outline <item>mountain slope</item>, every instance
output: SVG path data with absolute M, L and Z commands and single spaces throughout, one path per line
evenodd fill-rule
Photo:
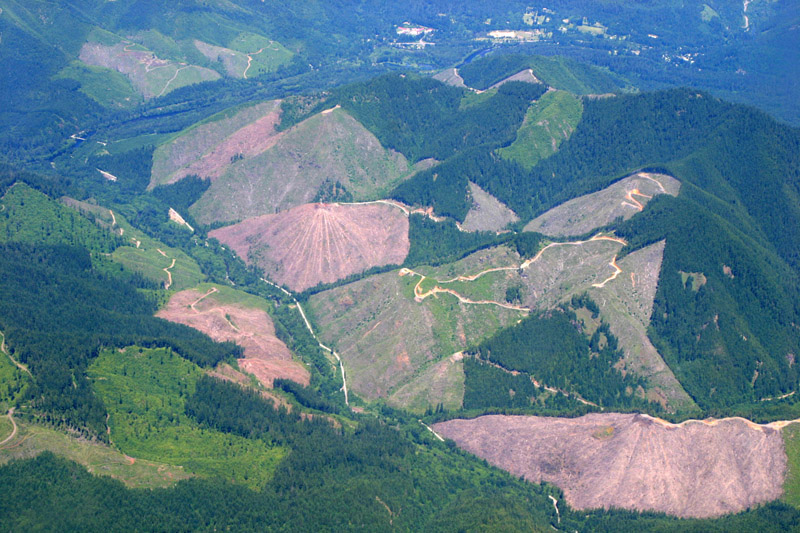
M 314 204 L 302 205 L 281 213 L 251 218 L 237 224 L 211 231 L 208 235 L 228 245 L 247 261 L 257 264 L 274 280 L 298 292 L 322 283 L 330 283 L 373 267 L 402 263 L 408 252 L 408 217 L 397 208 L 377 203 L 364 205 Z

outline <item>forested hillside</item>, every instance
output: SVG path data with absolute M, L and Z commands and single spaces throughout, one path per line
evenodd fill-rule
M 7 530 L 455 531 L 788 531 L 800 529 L 800 138 L 797 82 L 799 12 L 791 2 L 641 2 L 562 0 L 536 7 L 517 0 L 454 2 L 309 1 L 0 0 L 0 409 L 0 525 Z M 700 483 L 686 483 L 687 451 L 702 449 L 733 481 L 714 494 L 714 513 L 660 506 L 650 496 L 674 486 L 676 501 L 701 501 Z M 482 424 L 488 438 L 446 433 L 460 424 Z

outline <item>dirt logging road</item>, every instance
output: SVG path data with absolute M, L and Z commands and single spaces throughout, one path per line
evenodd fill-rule
M 0 446 L 2 446 L 13 439 L 16 435 L 18 431 L 18 427 L 13 417 L 14 409 L 13 407 L 8 411 L 7 416 L 12 424 L 13 429 L 11 434 L 2 441 L 0 441 Z
M 472 282 L 487 274 L 495 272 L 525 270 L 540 259 L 547 250 L 561 246 L 580 246 L 590 242 L 594 242 L 604 240 L 618 243 L 624 246 L 628 243 L 622 239 L 606 235 L 598 234 L 587 240 L 582 241 L 562 242 L 550 243 L 543 248 L 532 258 L 525 261 L 519 265 L 489 268 L 473 275 L 460 275 L 447 280 L 434 280 L 437 285 L 427 291 L 423 291 L 421 285 L 428 277 L 408 268 L 401 268 L 399 272 L 400 276 L 412 275 L 421 277 L 414 289 L 415 300 L 420 302 L 431 296 L 438 294 L 445 293 L 453 295 L 462 303 L 480 305 L 493 305 L 507 309 L 530 313 L 530 308 L 493 300 L 473 300 L 463 296 L 455 290 L 438 286 L 458 282 Z M 592 285 L 593 287 L 602 288 L 609 282 L 615 279 L 622 271 L 616 263 L 616 255 L 609 264 L 614 269 L 614 273 L 603 281 Z

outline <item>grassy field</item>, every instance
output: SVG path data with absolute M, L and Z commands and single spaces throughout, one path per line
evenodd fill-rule
M 196 383 L 202 373 L 198 367 L 165 349 L 143 349 L 132 347 L 123 351 L 115 350 L 104 351 L 91 366 L 88 373 L 98 394 L 103 400 L 109 412 L 110 439 L 126 455 L 183 467 L 187 472 L 202 476 L 218 476 L 257 489 L 263 488 L 287 451 L 281 447 L 269 447 L 266 443 L 202 428 L 185 414 L 184 405 L 186 398 L 192 394 Z
M 118 72 L 105 68 L 86 65 L 78 61 L 73 61 L 58 73 L 57 77 L 76 80 L 81 83 L 80 91 L 104 107 L 121 108 L 125 109 L 134 107 L 140 104 L 143 100 L 141 96 L 126 77 Z
M 44 245 L 65 244 L 84 246 L 92 252 L 107 253 L 113 249 L 115 239 L 110 234 L 74 210 L 65 206 L 23 183 L 17 183 L 9 189 L 0 201 L 0 243 L 13 241 Z
M 251 78 L 260 74 L 271 72 L 276 70 L 290 61 L 294 55 L 291 51 L 287 49 L 281 44 L 260 35 L 249 33 L 242 33 L 229 43 L 229 48 L 250 56 L 253 58 L 246 77 Z
M 782 430 L 788 462 L 787 466 L 788 470 L 784 484 L 784 495 L 782 499 L 786 503 L 795 507 L 800 508 L 800 424 L 791 424 Z
M 17 418 L 18 434 L 14 439 L 0 448 L 0 465 L 12 460 L 35 457 L 43 452 L 49 452 L 76 462 L 86 467 L 88 471 L 96 475 L 110 476 L 121 481 L 131 488 L 149 488 L 168 487 L 183 479 L 191 477 L 183 468 L 140 459 L 133 460 L 109 446 L 99 443 L 73 437 L 59 431 L 38 425 L 21 423 Z M 0 420 L 8 421 L 7 417 Z
M 510 146 L 497 150 L 503 158 L 512 160 L 529 169 L 556 151 L 561 142 L 568 139 L 580 120 L 583 109 L 581 101 L 570 93 L 563 91 L 553 91 L 545 94 L 528 109 L 523 124 L 518 131 L 516 139 Z
M 130 270 L 138 272 L 148 278 L 161 283 L 168 282 L 168 276 L 164 269 L 170 267 L 174 258 L 176 263 L 169 270 L 172 275 L 172 284 L 169 289 L 178 290 L 194 287 L 205 278 L 196 262 L 182 251 L 165 245 L 159 241 L 148 236 L 128 223 L 124 216 L 115 211 L 116 227 L 122 230 L 122 236 L 130 245 L 117 248 L 112 254 L 112 259 Z

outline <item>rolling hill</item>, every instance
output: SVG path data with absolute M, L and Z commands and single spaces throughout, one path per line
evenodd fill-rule
M 793 531 L 800 523 L 800 162 L 796 76 L 799 10 L 790 2 L 558 1 L 544 8 L 510 0 L 489 3 L 247 0 L 30 0 L 0 0 L 0 73 L 0 179 L 0 524 L 11 530 L 566 531 Z M 751 102 L 772 114 L 721 99 Z
M 273 215 L 265 215 L 248 219 L 238 224 L 211 231 L 208 235 L 228 245 L 245 260 L 257 264 L 272 279 L 298 292 L 322 283 L 330 283 L 374 267 L 402 263 L 408 252 L 408 216 L 395 207 L 377 203 L 367 204 L 307 204 Z
M 332 109 L 319 113 L 284 131 L 277 131 L 276 127 L 280 122 L 280 101 L 261 104 L 218 116 L 213 120 L 192 127 L 155 151 L 153 159 L 151 186 L 172 183 L 188 175 L 196 175 L 211 180 L 211 185 L 189 211 L 199 222 L 236 221 L 249 217 L 274 213 L 320 199 L 328 187 L 335 186 L 340 189 L 339 195 L 354 200 L 370 200 L 380 198 L 383 193 L 414 172 L 415 168 L 400 154 L 384 149 L 375 137 L 342 109 Z

